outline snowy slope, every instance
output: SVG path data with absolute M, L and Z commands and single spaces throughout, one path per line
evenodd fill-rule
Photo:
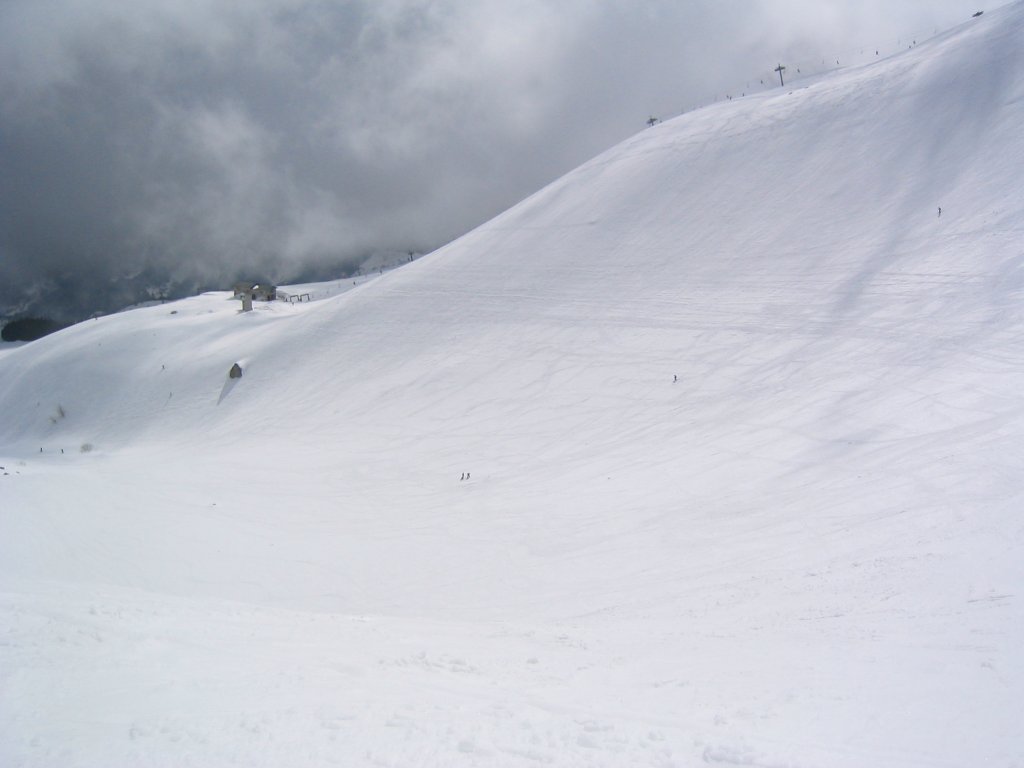
M 325 287 L 319 302 L 265 305 L 243 315 L 224 293 L 93 320 L 0 355 L 0 765 L 582 765 L 943 766 L 1024 764 L 1019 705 L 1024 689 L 1024 522 L 1024 400 L 1024 192 L 1024 6 L 1018 2 L 887 61 L 705 109 L 636 135 L 444 249 L 362 285 Z

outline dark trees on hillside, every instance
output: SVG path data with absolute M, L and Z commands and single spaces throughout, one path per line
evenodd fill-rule
M 47 318 L 24 318 L 7 322 L 0 333 L 0 337 L 4 341 L 32 341 L 59 330 L 64 326 Z

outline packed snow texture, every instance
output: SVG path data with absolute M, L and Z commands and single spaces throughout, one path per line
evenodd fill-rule
M 323 285 L 313 301 L 240 304 L 221 292 L 93 320 L 0 355 L 0 766 L 725 766 L 874 768 L 1024 766 L 1024 482 L 1024 5 L 1016 3 L 885 61 L 703 109 L 637 134 L 444 249 L 368 281 Z

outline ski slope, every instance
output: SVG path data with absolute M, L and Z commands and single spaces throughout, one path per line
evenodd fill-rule
M 325 285 L 316 302 L 259 304 L 247 314 L 223 292 L 96 319 L 0 355 L 0 766 L 723 766 L 881 768 L 1024 765 L 1020 702 L 1024 693 L 1024 312 L 1024 4 L 1013 3 L 893 58 L 692 113 L 635 135 L 445 248 L 360 285 Z

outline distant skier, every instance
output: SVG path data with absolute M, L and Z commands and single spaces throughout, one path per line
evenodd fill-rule
M 464 481 L 466 478 L 466 474 L 464 473 L 463 472 L 461 478 L 460 476 L 460 481 Z
M 939 207 L 938 208 L 938 217 L 941 217 L 942 210 L 941 206 Z
M 678 376 L 674 374 L 673 377 L 673 383 L 676 383 L 678 380 Z

